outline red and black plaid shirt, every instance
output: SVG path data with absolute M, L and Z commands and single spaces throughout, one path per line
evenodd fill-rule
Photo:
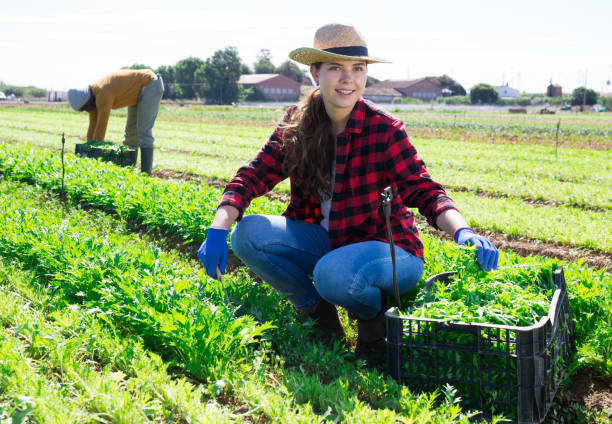
M 395 244 L 418 257 L 423 258 L 423 245 L 418 236 L 413 214 L 409 207 L 416 207 L 432 226 L 437 227 L 435 223 L 437 216 L 445 210 L 457 209 L 440 184 L 431 178 L 406 133 L 404 123 L 367 100 L 359 99 L 351 113 L 344 132 L 337 136 L 335 180 L 329 219 L 329 234 L 331 249 L 352 243 L 371 240 L 387 241 L 386 225 L 381 205 L 381 194 L 384 188 L 391 185 L 395 194 L 392 204 L 390 221 Z M 287 177 L 282 168 L 284 153 L 275 141 L 280 141 L 281 130 L 276 128 L 269 140 L 248 165 L 241 167 L 225 189 L 219 206 L 230 205 L 238 209 L 240 219 L 253 198 L 264 194 Z M 289 218 L 319 224 L 323 218 L 320 205 L 312 196 L 305 196 L 291 178 L 291 194 L 289 204 L 283 215 Z M 287 119 L 296 108 L 290 108 L 283 119 Z

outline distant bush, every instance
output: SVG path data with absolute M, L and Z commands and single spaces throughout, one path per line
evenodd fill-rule
M 585 94 L 585 87 L 578 87 L 573 91 L 572 96 L 571 105 L 582 105 L 584 100 L 586 105 L 593 105 L 597 103 L 598 99 L 598 93 L 591 89 L 587 89 Z
M 470 89 L 470 102 L 473 104 L 493 104 L 497 102 L 498 98 L 498 93 L 490 84 L 481 83 L 474 86 Z
M 250 88 L 243 89 L 241 95 L 242 96 L 244 101 L 254 101 L 252 102 L 260 101 L 264 101 L 265 99 L 264 94 L 259 90 L 253 87 L 248 87 Z
M 440 102 L 444 104 L 453 105 L 458 105 L 471 104 L 469 96 L 465 95 L 457 95 L 455 96 L 446 97 L 442 98 L 439 98 Z
M 571 102 L 571 96 L 552 97 L 546 96 L 540 93 L 523 93 L 519 98 L 513 99 L 498 99 L 497 103 L 501 105 L 508 106 L 519 106 L 542 105 L 549 105 L 560 106 L 567 103 Z
M 424 102 L 421 100 L 416 98 L 408 97 L 401 98 L 395 97 L 397 98 L 393 98 L 392 103 L 407 104 L 421 104 Z
M 36 98 L 45 98 L 47 95 L 47 90 L 33 86 L 17 86 L 0 83 L 0 91 L 4 92 L 7 96 L 13 94 L 17 97 Z
M 547 97 L 544 95 L 533 95 L 531 99 L 531 104 L 534 105 L 543 105 L 547 103 Z

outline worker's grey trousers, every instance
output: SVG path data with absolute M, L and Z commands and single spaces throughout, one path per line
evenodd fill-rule
M 127 112 L 127 120 L 125 130 L 125 135 L 124 144 L 133 147 L 152 148 L 154 143 L 154 139 L 152 131 L 158 112 L 160 103 L 164 90 L 163 78 L 159 74 L 153 80 L 143 87 L 139 95 L 137 104 L 133 106 L 129 106 Z

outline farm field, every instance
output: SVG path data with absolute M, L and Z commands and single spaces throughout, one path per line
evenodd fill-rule
M 420 127 L 407 127 L 408 131 L 425 127 L 427 121 L 433 130 L 438 126 L 474 125 L 470 142 L 449 138 L 414 136 L 412 140 L 434 178 L 443 183 L 470 223 L 481 231 L 499 234 L 499 245 L 536 254 L 548 250 L 567 253 L 566 260 L 583 256 L 597 267 L 612 265 L 612 226 L 609 213 L 612 202 L 612 141 L 612 117 L 607 115 L 584 116 L 566 115 L 555 119 L 568 120 L 566 136 L 589 141 L 575 142 L 569 147 L 554 147 L 555 134 L 542 131 L 545 125 L 557 126 L 552 116 L 528 116 L 517 118 L 513 115 L 500 115 L 496 127 L 493 114 L 464 115 L 424 112 L 409 114 L 403 112 L 398 115 L 407 122 L 418 120 Z M 155 127 L 157 153 L 155 157 L 155 166 L 158 171 L 167 174 L 184 174 L 205 180 L 227 181 L 241 165 L 249 161 L 268 137 L 275 122 L 282 114 L 281 110 L 261 108 L 184 107 L 163 107 Z M 73 151 L 75 143 L 82 142 L 86 116 L 69 111 L 64 107 L 0 108 L 0 141 L 25 142 L 44 148 L 59 149 L 61 131 L 67 135 L 67 151 Z M 537 135 L 541 142 L 511 143 L 490 142 L 489 135 L 508 134 L 512 136 Z M 121 141 L 125 114 L 113 112 L 107 139 Z M 282 195 L 288 193 L 288 185 L 285 181 L 274 190 Z M 483 135 L 483 127 L 490 131 Z
M 67 107 L 35 108 L 0 108 L 0 166 L 2 201 L 0 208 L 0 294 L 11 301 L 4 302 L 1 358 L 4 372 L 0 385 L 0 410 L 5 418 L 23 410 L 34 422 L 45 422 L 62 412 L 68 421 L 159 422 L 468 422 L 468 415 L 450 389 L 442 388 L 435 403 L 433 395 L 414 393 L 356 362 L 345 346 L 324 347 L 317 343 L 308 323 L 298 322 L 292 309 L 271 290 L 238 268 L 220 284 L 207 278 L 193 256 L 205 234 L 221 190 L 206 183 L 225 181 L 261 147 L 282 111 L 271 109 L 162 107 L 156 126 L 156 176 L 173 175 L 184 179 L 147 178 L 131 170 L 66 154 L 65 202 L 57 202 L 61 185 L 60 136 L 65 132 L 69 153 L 87 129 L 86 115 L 68 111 Z M 501 133 L 534 134 L 536 141 L 506 143 L 485 135 L 496 133 L 493 114 L 464 118 L 478 121 L 470 140 L 421 135 L 411 138 L 434 177 L 446 185 L 470 224 L 487 233 L 536 245 L 552 244 L 586 259 L 567 261 L 540 256 L 523 257 L 511 252 L 502 253 L 502 264 L 555 264 L 564 266 L 575 324 L 577 352 L 550 419 L 563 417 L 569 401 L 575 401 L 572 381 L 588 377 L 599 384 L 598 399 L 610 399 L 612 320 L 612 278 L 608 269 L 612 255 L 610 219 L 612 172 L 609 130 L 612 118 L 604 115 L 581 117 L 570 115 L 565 145 L 555 146 L 555 134 L 542 130 L 555 119 L 526 118 L 502 127 Z M 422 229 L 427 253 L 426 276 L 457 267 L 459 250 Z M 249 209 L 250 213 L 281 213 L 288 188 L 285 183 L 276 189 L 275 199 L 258 198 Z M 587 403 L 570 413 L 584 422 L 606 422 L 610 413 L 604 401 Z M 459 115 L 422 113 L 417 117 L 402 113 L 402 119 L 430 120 L 428 125 L 453 128 L 446 120 L 461 120 Z M 107 139 L 121 141 L 125 114 L 113 113 Z M 108 351 L 140 351 L 138 358 L 108 357 Z M 48 397 L 35 388 L 49 385 L 57 389 Z M 144 376 L 155 382 L 154 388 L 142 390 Z M 105 345 L 86 348 L 95 338 Z M 349 330 L 348 344 L 354 343 L 355 333 Z M 49 340 L 61 341 L 63 352 Z

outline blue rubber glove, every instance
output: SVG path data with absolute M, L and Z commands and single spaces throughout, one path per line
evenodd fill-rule
M 198 257 L 205 267 L 207 274 L 217 280 L 216 268 L 219 267 L 221 274 L 224 274 L 229 252 L 227 241 L 228 230 L 224 229 L 210 228 L 208 230 L 208 235 L 198 250 Z
M 481 269 L 486 271 L 496 269 L 498 265 L 498 261 L 499 253 L 496 248 L 486 237 L 478 235 L 470 228 L 464 227 L 456 231 L 454 237 L 456 242 L 460 245 L 474 245 L 477 249 L 477 259 L 480 265 Z

